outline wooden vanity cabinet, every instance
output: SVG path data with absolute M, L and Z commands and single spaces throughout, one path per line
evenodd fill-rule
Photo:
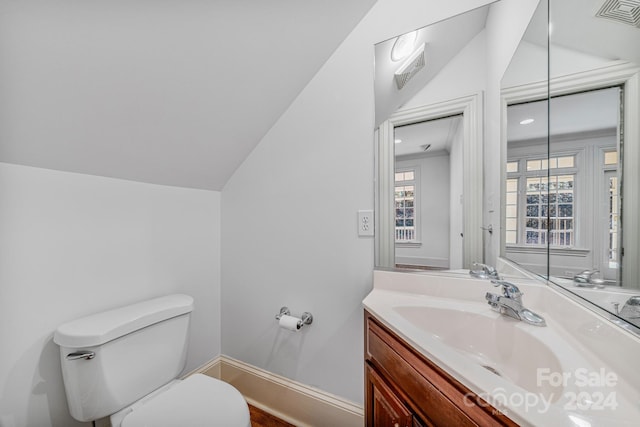
M 395 334 L 379 322 L 365 310 L 365 418 L 367 427 L 376 427 L 487 426 L 518 426 L 514 422 L 480 398 L 422 354 L 416 351 Z

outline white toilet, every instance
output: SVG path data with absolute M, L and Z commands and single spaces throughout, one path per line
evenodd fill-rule
M 185 367 L 190 315 L 193 309 L 193 299 L 186 295 L 171 295 L 85 317 L 62 325 L 54 333 L 54 342 L 59 345 L 64 383 L 71 416 L 80 421 L 90 421 L 109 416 L 113 427 L 174 427 L 178 426 L 191 427 L 251 427 L 248 406 L 242 395 L 231 385 L 201 374 L 195 374 L 183 380 L 176 379 Z

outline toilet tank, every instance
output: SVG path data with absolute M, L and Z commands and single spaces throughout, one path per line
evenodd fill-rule
M 60 346 L 61 365 L 66 394 L 71 415 L 79 421 L 89 421 L 108 416 L 127 406 L 176 378 L 185 367 L 190 315 L 193 308 L 193 298 L 187 295 L 176 294 L 150 300 L 81 318 L 62 325 L 54 332 L 54 342 Z

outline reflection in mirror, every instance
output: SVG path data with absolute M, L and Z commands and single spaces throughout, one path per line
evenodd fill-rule
M 448 117 L 396 127 L 394 136 L 395 158 L 395 235 L 396 248 L 395 259 L 397 267 L 429 269 L 461 269 L 463 264 L 462 178 L 463 169 L 462 152 L 462 115 Z
M 604 89 L 552 97 L 549 104 L 552 115 L 547 142 L 547 128 L 538 124 L 546 124 L 547 102 L 541 101 L 512 105 L 507 108 L 507 149 L 505 211 L 505 240 L 507 257 L 532 271 L 546 276 L 547 248 L 551 262 L 549 273 L 553 276 L 571 279 L 582 271 L 599 271 L 590 276 L 590 284 L 616 284 L 619 261 L 619 226 L 618 165 L 618 112 L 620 108 L 620 87 Z
M 470 268 L 472 261 L 483 261 L 482 201 L 483 185 L 482 175 L 483 91 L 486 86 L 486 39 L 485 28 L 492 5 L 487 5 L 375 45 L 376 142 L 377 146 L 376 266 L 439 269 Z M 406 46 L 406 39 L 413 43 L 406 58 L 398 60 L 393 51 L 399 46 Z M 412 140 L 416 140 L 414 149 L 409 149 Z
M 622 2 L 608 2 L 604 0 L 549 0 L 549 13 L 541 8 L 534 16 L 502 81 L 503 104 L 509 124 L 503 135 L 504 146 L 502 224 L 502 255 L 549 277 L 551 281 L 633 324 L 633 313 L 640 318 L 632 299 L 640 293 L 640 187 L 639 165 L 640 157 L 640 36 L 638 7 L 627 8 Z M 548 125 L 551 135 L 535 135 L 535 123 L 520 125 L 521 121 L 532 117 L 537 106 L 541 108 L 543 127 Z M 550 57 L 548 85 L 542 71 L 531 66 Z M 551 98 L 549 109 L 545 100 L 540 107 L 534 101 Z M 547 154 L 543 147 L 548 136 Z

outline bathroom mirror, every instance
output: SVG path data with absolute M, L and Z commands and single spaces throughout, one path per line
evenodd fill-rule
M 541 2 L 502 81 L 502 99 L 506 118 L 502 149 L 507 152 L 502 167 L 502 185 L 501 254 L 612 313 L 631 296 L 640 294 L 640 258 L 638 162 L 640 158 L 639 87 L 640 65 L 640 5 L 600 0 L 550 0 Z M 548 80 L 544 67 L 534 68 L 534 64 L 547 63 L 548 58 Z
M 485 75 L 482 71 L 486 66 L 484 32 L 491 5 L 487 5 L 377 44 L 375 48 L 376 152 L 376 267 L 424 269 L 449 269 L 470 268 L 472 261 L 483 261 L 482 201 L 483 185 L 482 165 L 483 159 L 483 91 L 486 85 Z

